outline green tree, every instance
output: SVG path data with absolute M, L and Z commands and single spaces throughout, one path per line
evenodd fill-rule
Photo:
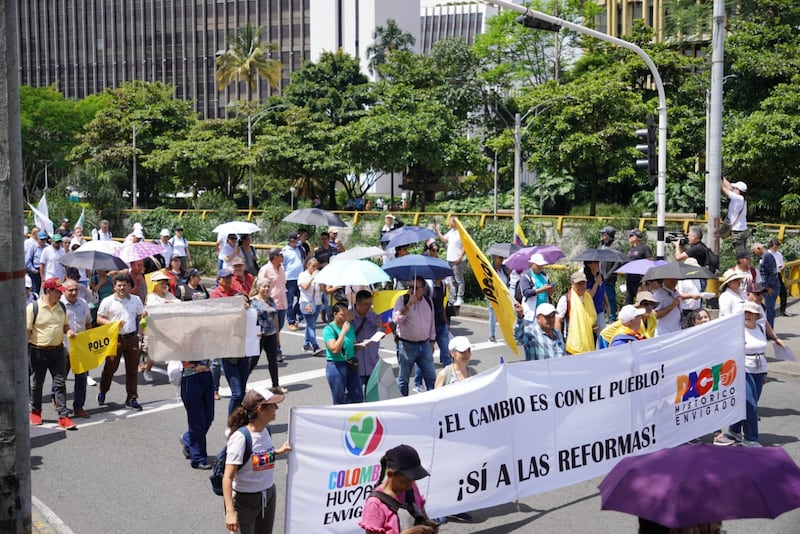
M 282 71 L 282 65 L 280 61 L 270 58 L 270 52 L 279 49 L 274 42 L 263 42 L 261 37 L 262 29 L 249 24 L 238 29 L 228 41 L 228 48 L 216 58 L 217 69 L 216 78 L 219 90 L 223 90 L 234 81 L 246 83 L 246 100 L 250 101 L 258 79 L 263 78 L 274 88 L 278 87 Z
M 373 43 L 366 50 L 367 56 L 369 60 L 368 66 L 370 73 L 374 73 L 379 72 L 379 66 L 385 64 L 389 60 L 389 56 L 395 51 L 400 50 L 408 50 L 415 45 L 415 38 L 409 33 L 402 30 L 393 19 L 387 19 L 385 26 L 377 26 L 373 33 Z
M 140 162 L 156 148 L 165 146 L 168 142 L 183 138 L 197 119 L 190 102 L 174 98 L 175 87 L 159 82 L 134 81 L 122 83 L 117 89 L 106 89 L 103 97 L 108 99 L 108 105 L 99 110 L 79 137 L 80 144 L 71 151 L 68 159 L 79 164 L 90 164 L 93 173 L 103 174 L 114 181 L 114 185 L 119 192 L 130 190 L 134 150 L 133 145 L 133 128 L 137 130 L 136 152 Z M 137 169 L 139 204 L 144 207 L 155 204 L 157 194 L 164 186 L 160 175 L 151 169 Z M 125 175 L 113 171 L 120 168 L 128 170 Z

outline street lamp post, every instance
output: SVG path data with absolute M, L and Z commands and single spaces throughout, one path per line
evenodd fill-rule
M 514 234 L 521 223 L 520 206 L 521 174 L 521 144 L 522 136 L 527 130 L 531 123 L 529 121 L 523 129 L 522 125 L 522 121 L 531 116 L 535 118 L 545 111 L 551 108 L 556 101 L 563 100 L 577 100 L 573 97 L 567 96 L 549 99 L 533 107 L 523 114 L 515 113 L 514 138 Z
M 132 207 L 135 211 L 137 208 L 137 195 L 138 191 L 137 174 L 137 126 L 134 122 L 132 125 L 132 145 L 133 157 L 132 180 Z
M 517 5 L 504 0 L 480 0 L 485 3 L 519 12 L 524 15 L 517 20 L 527 27 L 552 31 L 558 31 L 561 27 L 605 41 L 634 52 L 645 62 L 649 69 L 657 89 L 659 102 L 658 115 L 658 164 L 657 168 L 658 182 L 656 195 L 657 199 L 657 256 L 663 259 L 665 248 L 665 200 L 667 121 L 667 111 L 664 85 L 660 75 L 653 61 L 641 48 L 634 44 L 559 18 Z
M 290 195 L 291 193 L 290 201 L 290 205 L 291 211 L 294 211 L 294 196 L 296 189 L 294 186 L 290 186 Z

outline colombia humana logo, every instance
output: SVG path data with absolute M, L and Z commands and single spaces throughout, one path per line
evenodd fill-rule
M 730 359 L 724 362 L 683 375 L 679 375 L 676 380 L 675 411 L 675 426 L 698 420 L 705 416 L 711 415 L 734 406 L 736 402 L 735 395 L 736 389 L 734 385 L 737 373 L 737 366 L 734 360 Z
M 384 435 L 384 426 L 377 416 L 368 412 L 357 412 L 348 417 L 345 426 L 344 438 L 345 446 L 350 454 L 359 457 L 367 456 L 378 450 Z

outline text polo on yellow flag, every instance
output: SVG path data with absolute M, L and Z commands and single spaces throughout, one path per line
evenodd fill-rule
M 96 327 L 78 334 L 73 338 L 69 339 L 69 348 L 70 363 L 74 374 L 79 374 L 97 368 L 102 364 L 106 357 L 116 355 L 120 324 L 119 320 L 105 325 Z
M 513 334 L 516 316 L 509 291 L 487 258 L 477 246 L 467 231 L 463 227 L 458 219 L 456 219 L 456 227 L 459 233 L 466 255 L 480 287 L 493 309 L 501 328 L 505 340 L 507 344 L 515 354 L 520 354 Z

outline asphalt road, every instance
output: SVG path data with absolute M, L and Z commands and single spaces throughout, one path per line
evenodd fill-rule
M 32 450 L 32 492 L 77 534 L 144 533 L 224 533 L 223 500 L 211 493 L 207 471 L 192 470 L 182 454 L 178 436 L 184 431 L 186 422 L 183 406 L 176 398 L 176 388 L 168 383 L 164 369 L 156 367 L 156 383 L 146 385 L 140 377 L 139 395 L 145 411 L 133 412 L 124 408 L 124 377 L 119 372 L 107 398 L 109 405 L 98 408 L 94 399 L 96 388 L 89 388 L 87 407 L 93 415 L 89 420 L 78 420 L 79 430 L 67 433 L 65 438 Z M 474 520 L 470 524 L 452 521 L 442 527 L 439 532 L 495 533 L 542 532 L 620 533 L 637 531 L 635 518 L 621 513 L 601 511 L 597 479 L 488 509 L 473 511 Z M 292 406 L 329 405 L 331 396 L 324 378 L 324 360 L 302 352 L 302 332 L 283 332 L 282 341 L 288 361 L 280 366 L 281 384 L 291 391 L 281 406 L 271 430 L 278 445 L 286 439 L 288 411 Z M 771 374 L 760 403 L 762 443 L 781 446 L 800 464 L 800 375 L 795 366 Z M 511 362 L 515 357 L 505 344 L 489 344 L 486 321 L 456 317 L 453 326 L 453 335 L 467 335 L 475 345 L 472 364 L 482 371 L 497 365 L 502 357 Z M 773 520 L 727 521 L 723 528 L 730 534 L 800 533 L 800 509 Z M 211 456 L 223 446 L 227 399 L 216 402 L 216 418 L 207 438 Z M 286 462 L 280 459 L 277 470 L 278 508 L 275 533 L 283 533 Z M 795 337 L 800 318 L 779 318 L 777 328 L 800 355 L 800 338 Z M 263 359 L 250 381 L 268 383 L 268 373 Z M 393 359 L 394 345 L 387 337 L 382 356 L 389 361 Z M 45 403 L 44 420 L 55 425 L 55 412 Z

